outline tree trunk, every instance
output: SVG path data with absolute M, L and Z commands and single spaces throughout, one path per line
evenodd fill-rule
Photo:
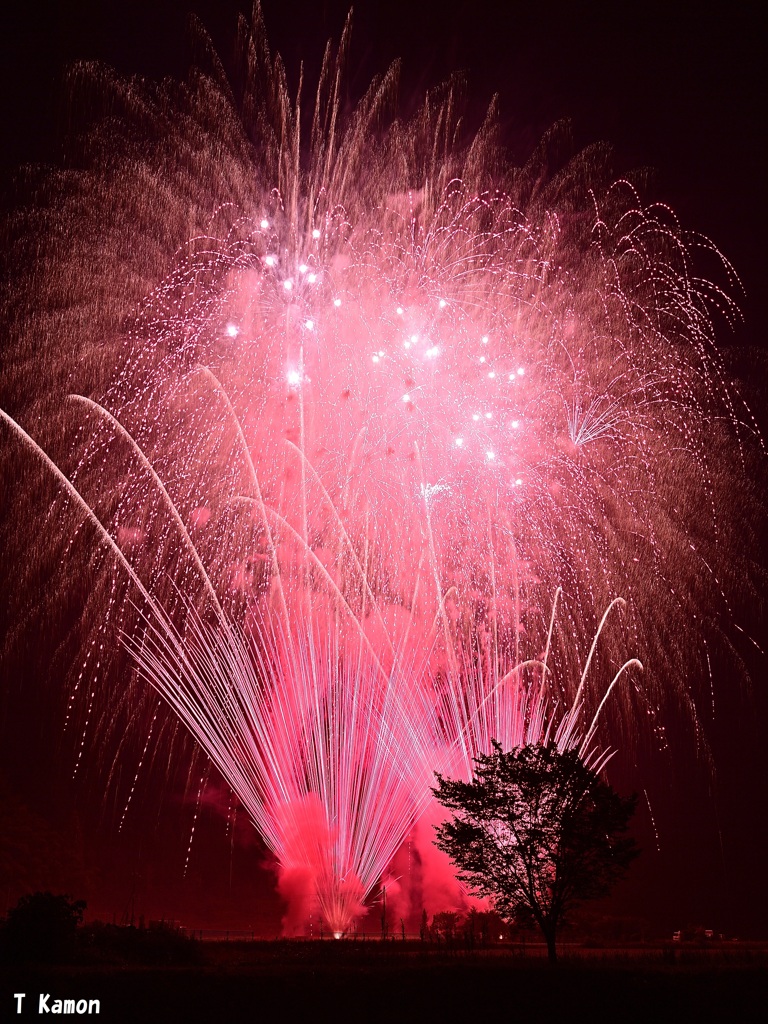
M 541 926 L 547 946 L 548 955 L 548 959 L 550 966 L 555 966 L 557 962 L 556 941 L 556 928 L 554 924 L 548 922 L 547 924 Z

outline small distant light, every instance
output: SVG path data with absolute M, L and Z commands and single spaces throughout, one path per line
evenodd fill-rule
M 261 229 L 265 230 L 269 228 L 269 221 L 265 218 L 261 220 L 260 225 Z
M 399 315 L 403 315 L 404 311 L 402 307 L 398 306 L 396 309 L 396 313 Z
M 267 255 L 264 260 L 265 264 L 269 267 L 274 267 L 277 262 L 277 257 L 273 255 Z
M 378 352 L 378 356 L 382 358 L 385 356 L 385 352 L 383 350 L 379 350 Z
M 312 232 L 312 238 L 316 240 L 320 238 L 321 233 L 320 230 L 316 228 Z
M 486 358 L 485 356 L 481 356 L 479 360 L 480 363 L 483 364 L 486 362 Z
M 493 413 L 491 412 L 486 412 L 485 414 L 485 418 L 490 420 L 491 418 L 492 420 Z
M 490 371 L 488 374 L 488 378 L 491 379 L 495 379 L 496 375 L 494 371 Z
M 338 308 L 339 307 L 340 307 L 342 303 L 340 298 L 335 298 L 333 301 L 333 305 Z
M 438 346 L 434 346 L 429 349 L 425 352 L 426 357 L 431 359 L 436 358 L 439 354 L 440 350 L 439 350 Z
M 296 370 L 290 370 L 287 374 L 287 380 L 290 386 L 294 387 L 299 385 L 301 381 L 301 374 Z
M 479 421 L 480 419 L 480 415 L 476 413 L 477 414 L 473 414 L 473 420 L 475 421 Z
M 374 354 L 372 357 L 372 361 L 375 363 L 377 363 L 380 361 L 380 357 L 378 355 Z
M 313 272 L 308 274 L 307 279 L 310 284 L 312 284 L 316 283 L 317 279 L 317 274 Z
M 513 420 L 511 423 L 512 428 L 514 429 L 518 429 L 521 423 L 517 420 Z
M 313 330 L 315 326 L 314 321 L 310 319 L 307 319 L 304 325 L 307 330 Z
M 308 269 L 309 269 L 307 265 L 305 264 L 301 264 L 298 268 L 300 273 L 303 274 L 307 273 Z
M 234 338 L 238 336 L 239 330 L 237 326 L 233 323 L 229 323 L 226 327 L 226 333 L 230 338 Z
M 410 349 L 411 345 L 411 343 L 407 340 L 403 342 L 403 346 L 406 350 Z
M 405 393 L 402 397 L 402 401 L 407 404 L 410 404 L 412 400 L 410 395 Z
M 486 459 L 489 461 L 493 461 L 495 458 L 495 453 L 491 450 L 490 450 L 486 452 Z
M 488 336 L 483 336 L 482 339 L 481 338 L 483 344 L 488 344 L 489 340 Z
M 516 377 L 514 373 L 509 375 L 509 381 L 511 382 L 515 382 L 516 378 Z
M 462 437 L 458 437 L 456 438 L 455 439 L 455 446 L 460 447 L 464 446 L 463 445 L 463 439 Z
M 447 303 L 445 299 L 440 299 L 439 302 L 439 308 L 443 309 L 444 308 L 446 307 Z
M 516 486 L 520 486 L 523 484 L 523 480 L 520 478 L 516 478 L 515 483 Z
M 410 340 L 412 344 L 416 344 L 418 341 L 418 335 L 415 334 L 411 335 Z
M 525 373 L 525 369 L 523 367 L 519 367 L 517 371 L 517 375 L 522 377 Z
M 283 286 L 286 291 L 291 291 L 293 288 L 293 283 L 291 279 L 287 279 L 283 282 Z

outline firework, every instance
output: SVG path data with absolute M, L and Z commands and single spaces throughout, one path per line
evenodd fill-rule
M 151 89 L 81 67 L 73 76 L 97 83 L 113 115 L 88 136 L 79 168 L 48 179 L 38 205 L 54 196 L 65 234 L 50 231 L 45 267 L 22 280 L 34 301 L 13 319 L 14 374 L 6 373 L 6 394 L 48 381 L 52 395 L 80 391 L 49 423 L 70 440 L 69 452 L 50 442 L 68 500 L 98 524 L 87 623 L 98 623 L 86 639 L 78 679 L 89 674 L 108 634 L 121 634 L 139 674 L 159 691 L 238 796 L 281 865 L 283 889 L 313 892 L 333 932 L 346 931 L 424 806 L 432 770 L 469 773 L 473 757 L 497 738 L 506 747 L 547 736 L 560 706 L 562 743 L 593 743 L 595 714 L 628 648 L 666 670 L 622 690 L 623 728 L 642 710 L 658 728 L 670 693 L 697 711 L 682 671 L 692 623 L 712 593 L 727 600 L 733 568 L 722 555 L 720 523 L 737 497 L 721 453 L 737 451 L 747 415 L 725 383 L 714 352 L 714 317 L 734 317 L 732 269 L 706 240 L 684 233 L 666 206 L 644 207 L 631 181 L 610 182 L 605 151 L 596 146 L 547 175 L 561 136 L 552 132 L 523 169 L 503 169 L 492 115 L 474 139 L 462 142 L 453 86 L 430 95 L 412 121 L 386 120 L 396 74 L 377 80 L 351 116 L 340 114 L 348 30 L 336 55 L 326 54 L 309 133 L 289 95 L 282 64 L 270 56 L 258 14 L 253 29 L 243 30 L 234 88 L 215 62 L 184 84 Z M 633 616 L 619 629 L 611 622 L 584 667 L 578 661 L 598 633 L 599 616 L 621 595 L 630 601 Z M 719 262 L 723 287 L 695 275 L 697 247 Z M 555 620 L 552 602 L 560 587 L 568 597 Z M 99 656 L 99 673 L 110 679 L 109 653 Z

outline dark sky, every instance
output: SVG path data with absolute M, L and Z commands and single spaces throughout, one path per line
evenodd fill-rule
M 571 118 L 577 144 L 606 140 L 615 146 L 617 172 L 645 165 L 654 169 L 653 197 L 668 201 L 686 225 L 712 237 L 743 278 L 745 326 L 724 342 L 741 353 L 736 362 L 758 374 L 764 364 L 765 198 L 764 39 L 758 3 L 494 2 L 490 0 L 361 0 L 355 5 L 351 90 L 360 94 L 371 76 L 402 57 L 402 104 L 457 69 L 468 72 L 471 114 L 479 119 L 492 94 L 498 93 L 505 141 L 514 159 L 525 159 L 544 130 L 558 118 Z M 2 868 L 16 862 L 12 844 L 24 851 L 30 880 L 46 877 L 45 861 L 55 860 L 60 869 L 49 885 L 83 886 L 99 912 L 120 917 L 129 908 L 210 925 L 276 928 L 280 910 L 260 865 L 264 855 L 240 826 L 232 842 L 212 796 L 191 872 L 182 876 L 196 793 L 186 798 L 179 783 L 141 826 L 117 837 L 114 810 L 98 797 L 102 779 L 71 783 L 61 764 L 67 753 L 48 750 L 48 760 L 24 786 L 18 741 L 5 756 L 4 815 L 9 828 Z M 21 162 L 58 159 L 64 110 L 60 87 L 63 68 L 75 59 L 100 59 L 126 73 L 157 76 L 183 73 L 188 55 L 187 11 L 198 13 L 224 56 L 231 45 L 236 14 L 250 5 L 232 0 L 43 1 L 0 13 L 0 163 L 5 184 Z M 759 930 L 758 897 L 766 894 L 764 876 L 754 890 L 765 850 L 766 775 L 758 747 L 766 724 L 765 662 L 755 661 L 753 694 L 734 684 L 734 701 L 722 710 L 714 738 L 718 783 L 691 771 L 690 810 L 678 820 L 669 814 L 660 838 L 664 861 L 651 851 L 637 870 L 635 890 L 624 898 L 631 913 L 643 902 L 641 883 L 655 888 L 651 901 L 658 920 L 701 923 L 718 915 L 722 928 Z M 316 69 L 325 39 L 339 35 L 348 6 L 338 0 L 264 0 L 267 33 L 295 79 L 300 58 Z M 50 747 L 50 722 L 28 744 Z M 0 911 L 17 888 L 13 876 L 0 896 Z M 13 730 L 13 707 L 6 703 L 3 730 Z M 766 428 L 768 419 L 761 407 L 755 411 Z M 27 711 L 25 729 L 36 718 Z

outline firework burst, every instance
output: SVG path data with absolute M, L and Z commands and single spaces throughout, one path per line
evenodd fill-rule
M 721 375 L 713 344 L 716 318 L 734 318 L 734 273 L 707 240 L 683 232 L 669 208 L 643 205 L 631 181 L 610 182 L 607 152 L 596 146 L 549 172 L 563 134 L 555 129 L 521 170 L 503 166 L 493 115 L 468 143 L 460 130 L 456 84 L 432 94 L 408 123 L 390 116 L 396 72 L 377 80 L 350 116 L 340 113 L 349 29 L 336 55 L 327 51 L 312 114 L 291 102 L 281 61 L 270 57 L 258 11 L 253 26 L 241 25 L 238 67 L 230 82 L 206 45 L 206 68 L 181 85 L 126 84 L 99 69 L 77 68 L 72 78 L 96 85 L 110 113 L 88 134 L 76 168 L 44 179 L 33 212 L 18 215 L 19 293 L 32 296 L 26 308 L 9 303 L 13 360 L 4 366 L 4 393 L 22 421 L 40 394 L 82 393 L 47 418 L 43 436 L 68 502 L 86 513 L 97 533 L 79 679 L 94 672 L 110 680 L 120 634 L 140 675 L 159 691 L 241 800 L 281 866 L 283 888 L 313 893 L 333 931 L 347 930 L 424 805 L 432 770 L 470 772 L 473 757 L 498 738 L 505 747 L 550 735 L 560 706 L 559 742 L 594 752 L 595 714 L 629 647 L 653 667 L 643 688 L 623 688 L 621 729 L 643 711 L 659 729 L 671 695 L 697 712 L 681 666 L 690 664 L 690 627 L 714 596 L 726 607 L 735 568 L 723 554 L 721 521 L 737 499 L 722 452 L 737 453 L 751 421 Z M 632 604 L 627 624 L 607 628 L 585 667 L 578 661 L 598 633 L 600 616 L 620 595 Z M 24 251 L 41 216 L 51 220 L 41 264 Z M 697 249 L 715 259 L 723 286 L 695 274 Z M 568 597 L 556 627 L 552 603 L 561 587 Z

